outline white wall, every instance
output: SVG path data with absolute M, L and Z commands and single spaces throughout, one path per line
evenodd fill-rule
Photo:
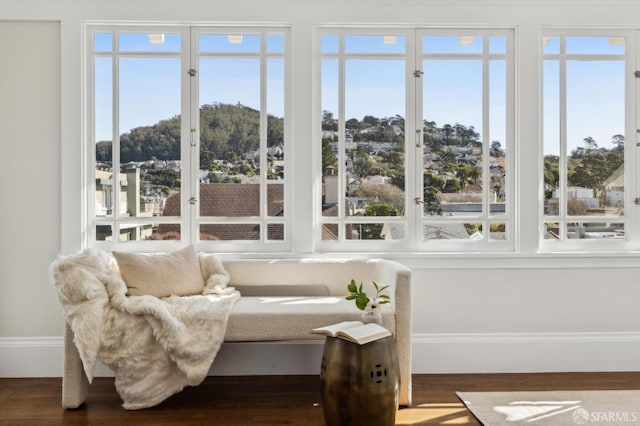
M 2 0 L 2 18 L 14 21 L 0 21 L 0 195 L 0 377 L 60 375 L 62 319 L 56 298 L 48 282 L 47 267 L 58 252 L 71 252 L 80 248 L 81 194 L 81 21 L 86 20 L 147 20 L 201 22 L 270 22 L 291 24 L 294 43 L 294 141 L 310 141 L 314 93 L 306 83 L 313 71 L 311 54 L 315 23 L 385 23 L 429 26 L 498 25 L 516 28 L 519 47 L 535 48 L 542 26 L 564 25 L 640 28 L 640 4 L 630 0 L 577 1 L 480 0 L 345 0 L 305 1 L 297 0 L 206 2 L 187 0 L 161 6 L 159 1 Z M 390 254 L 412 267 L 415 273 L 413 296 L 414 372 L 640 370 L 640 320 L 637 307 L 640 293 L 638 252 L 595 256 L 536 254 L 537 229 L 525 228 L 519 236 L 519 245 L 527 255 L 414 255 Z M 319 351 L 304 345 L 251 345 L 250 357 L 245 347 L 228 345 L 214 368 L 217 374 L 244 372 L 317 372 Z M 518 57 L 518 136 L 523 159 L 537 156 L 538 114 L 536 99 L 538 91 L 537 56 Z M 520 221 L 536 221 L 535 210 L 537 181 L 531 180 L 522 184 Z M 311 205 L 312 174 L 297 179 L 296 201 Z M 295 152 L 296 164 L 308 164 L 312 158 L 308 146 Z M 307 232 L 308 219 L 297 215 L 294 231 Z M 519 164 L 519 173 L 536 173 L 534 161 Z M 234 365 L 234 354 L 245 354 L 247 365 Z M 306 253 L 310 246 L 303 244 L 295 249 Z
M 59 250 L 61 236 L 60 131 L 60 25 L 56 22 L 0 22 L 0 192 L 2 199 L 0 206 L 1 251 L 0 260 L 0 336 L 7 337 L 31 336 L 54 336 L 60 334 L 60 308 L 48 283 L 47 267 Z

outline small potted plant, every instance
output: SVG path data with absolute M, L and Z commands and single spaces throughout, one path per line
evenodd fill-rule
M 380 311 L 380 305 L 386 304 L 390 303 L 390 295 L 381 293 L 389 287 L 388 285 L 380 286 L 374 281 L 372 282 L 376 291 L 376 295 L 370 298 L 363 290 L 363 285 L 362 281 L 359 286 L 353 278 L 348 285 L 347 288 L 350 294 L 345 298 L 348 300 L 354 300 L 357 308 L 363 311 L 362 320 L 365 323 L 374 322 L 378 324 L 382 324 L 382 319 Z

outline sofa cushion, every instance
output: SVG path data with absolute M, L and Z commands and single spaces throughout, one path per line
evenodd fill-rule
M 361 319 L 362 312 L 357 309 L 352 301 L 348 301 L 341 297 L 241 297 L 235 304 L 228 321 L 225 337 L 225 341 L 258 341 L 323 339 L 325 336 L 309 333 L 314 328 L 329 325 L 337 322 Z M 383 325 L 395 334 L 395 319 L 392 308 L 384 304 L 382 311 Z
M 201 294 L 204 287 L 204 282 L 201 274 L 200 265 L 194 246 L 191 245 L 183 249 L 171 253 L 151 254 L 140 254 L 114 251 L 113 255 L 117 262 L 120 273 L 127 286 L 129 296 L 150 295 L 158 297 L 166 297 L 172 295 L 180 296 Z

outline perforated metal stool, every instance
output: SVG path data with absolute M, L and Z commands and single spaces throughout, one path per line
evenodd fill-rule
M 325 423 L 329 426 L 366 425 L 394 425 L 398 401 L 398 395 L 400 380 L 399 366 L 395 338 L 390 336 L 362 345 L 356 344 L 340 338 L 327 337 L 325 341 L 320 375 L 321 389 L 321 400 Z

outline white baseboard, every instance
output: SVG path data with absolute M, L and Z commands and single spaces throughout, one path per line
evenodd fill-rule
M 413 373 L 499 373 L 522 372 L 585 372 L 608 371 L 640 371 L 640 332 L 608 332 L 606 333 L 501 333 L 465 334 L 461 333 L 441 334 L 414 334 L 412 367 Z
M 19 377 L 61 377 L 63 364 L 63 337 L 46 337 L 44 338 L 0 338 L 0 378 Z
M 414 334 L 412 371 L 416 374 L 461 373 L 559 372 L 628 371 L 640 371 L 640 332 L 623 332 L 619 333 L 507 333 L 485 334 Z M 322 355 L 322 341 L 299 341 L 291 342 L 224 343 L 210 371 L 209 375 L 263 375 L 318 374 Z M 58 377 L 62 376 L 63 356 L 63 338 L 0 338 L 0 377 Z M 98 365 L 95 372 L 97 377 L 112 376 L 112 372 L 103 365 Z

